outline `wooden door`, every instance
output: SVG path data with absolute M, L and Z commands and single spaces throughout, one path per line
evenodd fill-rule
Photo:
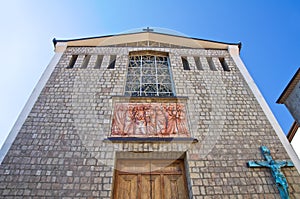
M 135 175 L 120 175 L 118 179 L 119 180 L 118 187 L 118 191 L 116 194 L 116 198 L 121 199 L 130 199 L 137 198 L 137 176 Z
M 161 160 L 118 160 L 115 172 L 114 199 L 187 199 L 188 197 L 185 174 L 184 165 L 182 160 L 171 161 Z

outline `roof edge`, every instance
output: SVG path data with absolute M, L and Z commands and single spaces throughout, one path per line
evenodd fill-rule
M 296 121 L 294 121 L 287 135 L 287 139 L 288 139 L 290 143 L 293 139 L 293 138 L 295 135 L 297 131 L 300 126 L 299 125 Z
M 297 79 L 299 79 L 300 81 L 300 66 L 288 84 L 285 88 L 281 95 L 280 96 L 277 100 L 276 103 L 281 104 L 283 104 L 288 96 L 292 91 L 295 87 L 297 83 Z
M 119 34 L 108 35 L 100 36 L 89 37 L 85 37 L 74 39 L 59 39 L 53 38 L 52 43 L 53 41 L 54 48 L 58 42 L 66 42 L 77 41 L 93 39 L 109 37 L 116 36 L 132 35 L 133 34 L 147 33 L 148 32 L 144 32 L 140 31 L 142 32 L 129 33 Z M 242 43 L 240 42 L 236 43 L 226 42 L 214 41 L 216 40 L 203 39 L 192 37 L 188 37 L 177 35 L 168 34 L 164 33 L 154 32 L 150 32 L 152 33 L 164 35 L 178 37 L 182 38 L 198 40 L 203 41 L 216 43 L 228 45 L 237 45 L 239 49 L 240 52 L 242 45 Z

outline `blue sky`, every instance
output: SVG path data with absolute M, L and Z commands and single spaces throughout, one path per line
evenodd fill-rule
M 277 0 L 253 0 L 249 1 L 233 0 L 189 0 L 185 1 L 173 0 L 154 0 L 150 1 L 136 0 L 121 1 L 111 0 L 49 0 L 45 1 L 31 0 L 9 0 L 1 3 L 0 12 L 0 39 L 1 43 L 0 54 L 1 65 L 0 82 L 0 146 L 1 146 L 12 127 L 44 70 L 54 54 L 52 41 L 54 37 L 61 39 L 77 38 L 118 33 L 135 28 L 151 26 L 172 29 L 183 33 L 188 36 L 227 42 L 242 42 L 241 56 L 247 68 L 266 100 L 283 130 L 287 132 L 292 124 L 293 120 L 284 105 L 279 105 L 275 103 L 285 87 L 300 65 L 300 1 L 296 0 L 281 1 Z

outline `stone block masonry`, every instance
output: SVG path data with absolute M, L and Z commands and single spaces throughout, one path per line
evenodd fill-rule
M 185 154 L 185 159 L 187 170 L 187 183 L 191 198 L 279 198 L 279 194 L 269 170 L 265 168 L 248 168 L 246 164 L 249 160 L 263 160 L 259 147 L 264 145 L 269 147 L 274 159 L 290 159 L 256 99 L 227 50 L 143 47 L 68 47 L 56 67 L 3 161 L 0 167 L 0 196 L 6 198 L 112 198 L 114 168 L 117 152 L 137 153 L 164 152 Z M 168 52 L 176 97 L 187 97 L 186 105 L 189 133 L 199 142 L 154 142 L 150 141 L 136 142 L 132 141 L 124 142 L 111 142 L 106 139 L 110 137 L 115 97 L 124 97 L 129 52 L 145 50 Z M 295 168 L 283 168 L 283 172 L 287 178 L 291 198 L 300 198 L 300 176 Z M 182 65 L 181 56 L 185 56 L 191 65 L 190 70 L 184 70 Z M 107 69 L 111 55 L 117 55 L 114 69 Z M 72 55 L 79 55 L 73 68 L 67 68 Z M 230 70 L 224 72 L 218 57 L 223 57 Z M 84 55 L 92 55 L 86 68 L 80 68 L 84 59 Z M 100 68 L 92 66 L 96 63 L 97 55 L 104 55 Z M 212 71 L 207 61 L 206 57 L 211 57 L 216 69 Z M 196 65 L 193 57 L 198 57 L 203 68 L 199 70 Z

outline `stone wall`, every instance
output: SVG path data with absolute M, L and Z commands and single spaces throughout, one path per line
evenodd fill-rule
M 292 92 L 291 93 L 288 97 L 284 103 L 292 115 L 294 119 L 298 122 L 299 125 L 300 121 L 300 81 L 299 81 Z
M 154 156 L 158 158 L 157 152 L 167 152 L 178 157 L 184 155 L 187 171 L 187 180 L 191 198 L 279 198 L 279 194 L 269 169 L 263 168 L 248 168 L 246 164 L 248 160 L 263 160 L 259 147 L 264 144 L 269 147 L 274 159 L 289 159 L 289 158 L 263 111 L 226 50 L 185 49 L 181 48 L 127 47 L 68 47 L 46 85 L 0 167 L 0 195 L 6 198 L 40 197 L 79 198 L 110 198 L 112 194 L 114 168 L 116 156 L 119 152 L 126 152 L 129 157 L 134 156 L 136 152 L 145 153 L 153 152 Z M 125 86 L 129 51 L 155 50 L 169 53 L 172 74 L 177 97 L 187 98 L 186 102 L 189 131 L 192 137 L 199 141 L 185 140 L 181 141 L 173 140 L 165 142 L 142 141 L 112 141 L 108 139 L 111 133 L 111 123 L 113 111 L 113 105 L 117 99 L 122 98 L 124 102 L 130 102 L 131 98 L 123 98 Z M 300 175 L 294 167 L 282 169 L 288 180 L 291 198 L 300 198 Z M 107 69 L 110 59 L 110 55 L 117 55 L 115 68 Z M 190 70 L 184 70 L 182 65 L 181 56 L 186 57 L 190 65 Z M 79 55 L 73 68 L 67 67 L 73 54 Z M 92 55 L 86 68 L 80 68 L 86 54 Z M 93 67 L 97 59 L 97 55 L 103 55 L 103 61 L 100 68 Z M 224 58 L 230 71 L 224 71 L 218 57 Z M 194 57 L 200 58 L 202 69 L 197 68 Z M 212 57 L 215 69 L 210 67 L 206 57 Z

